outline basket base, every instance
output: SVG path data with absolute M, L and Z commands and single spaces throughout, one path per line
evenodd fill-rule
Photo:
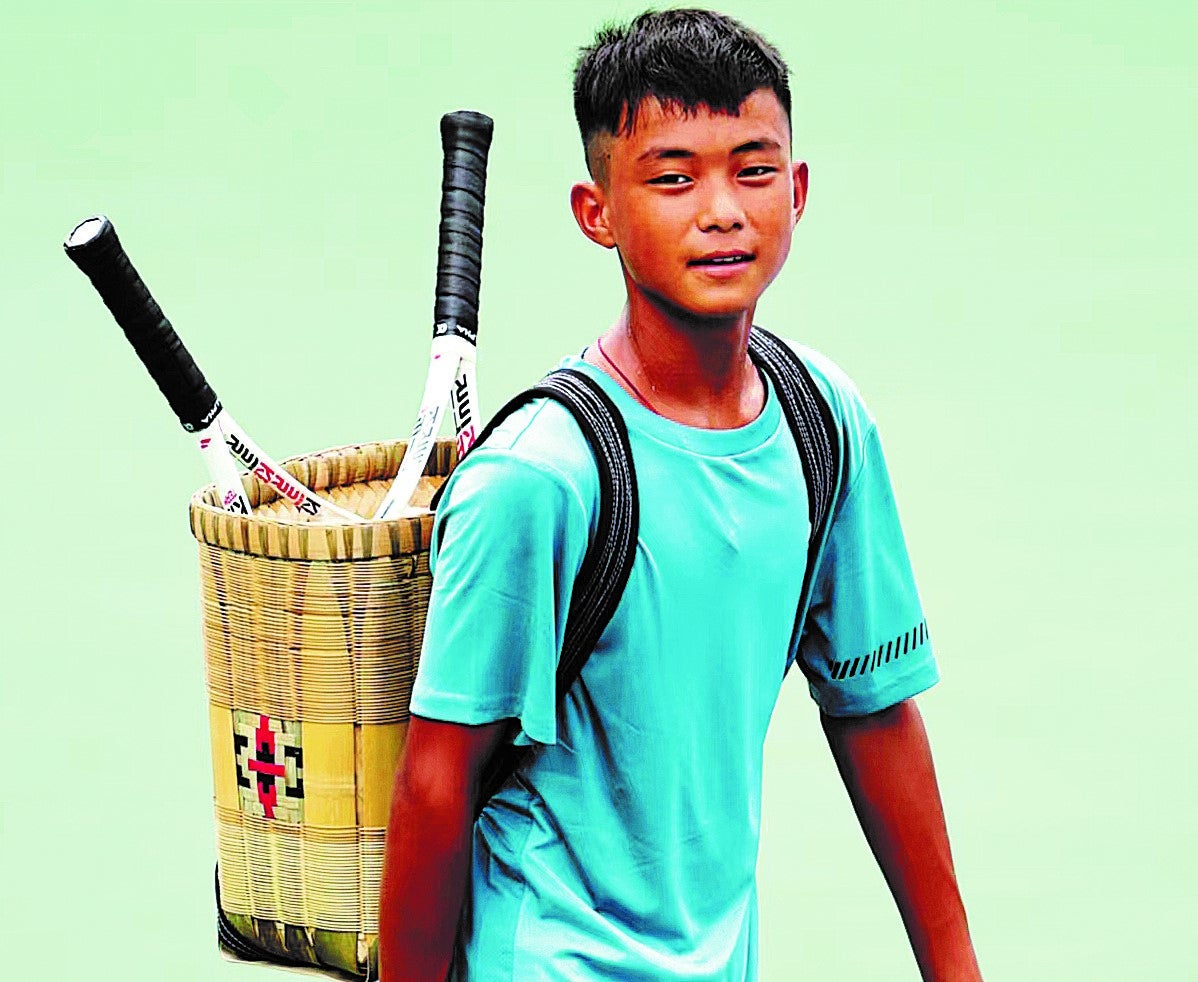
M 368 982 L 378 979 L 376 944 L 370 945 L 366 967 L 362 966 L 358 953 L 360 937 L 356 934 L 312 929 L 226 912 L 220 904 L 219 872 L 216 881 L 217 941 L 222 956 L 231 961 L 265 963 L 311 976 Z

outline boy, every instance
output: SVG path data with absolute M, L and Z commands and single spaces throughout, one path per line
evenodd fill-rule
M 573 216 L 588 239 L 617 252 L 629 299 L 618 320 L 581 358 L 565 359 L 603 384 L 627 422 L 640 488 L 640 528 L 633 571 L 618 610 L 559 713 L 553 684 L 570 592 L 598 511 L 595 462 L 567 411 L 543 399 L 517 412 L 457 469 L 439 507 L 433 548 L 436 574 L 408 737 L 391 812 L 381 901 L 380 946 L 383 982 L 444 979 L 483 980 L 751 980 L 757 978 L 756 876 L 763 740 L 784 674 L 797 659 L 807 677 L 835 758 L 871 846 L 896 899 L 925 979 L 979 979 L 955 878 L 928 746 L 913 696 L 938 680 L 873 421 L 850 381 L 824 357 L 797 347 L 837 417 L 848 465 L 801 642 L 791 639 L 807 553 L 808 509 L 797 449 L 769 385 L 746 355 L 755 303 L 782 266 L 806 197 L 807 165 L 790 160 L 790 97 L 785 64 L 763 39 L 726 16 L 703 10 L 671 10 L 601 32 L 575 69 L 575 106 L 592 181 L 572 188 Z M 472 822 L 479 772 L 513 723 L 535 754 Z M 904 637 L 902 658 L 859 658 Z

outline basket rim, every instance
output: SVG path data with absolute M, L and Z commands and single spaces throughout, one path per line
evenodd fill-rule
M 309 540 L 327 540 L 313 558 L 341 559 L 370 558 L 420 551 L 430 542 L 434 512 L 425 508 L 416 514 L 377 520 L 369 517 L 355 523 L 332 516 L 327 522 L 295 522 L 269 514 L 240 514 L 227 511 L 206 499 L 215 491 L 215 483 L 208 483 L 194 491 L 189 500 L 189 524 L 196 539 L 203 544 L 274 558 L 309 558 Z M 379 479 L 393 478 L 408 442 L 405 438 L 335 446 L 286 458 L 279 463 L 290 473 L 318 493 L 330 488 Z M 456 464 L 456 441 L 442 438 L 435 443 L 424 471 L 424 476 L 447 477 Z M 255 508 L 278 499 L 278 491 L 263 487 L 248 474 L 242 474 L 242 484 Z M 304 471 L 322 462 L 345 460 L 340 476 L 326 466 L 319 482 Z M 327 543 L 332 536 L 345 541 L 340 548 Z M 354 465 L 359 469 L 347 480 L 348 465 Z M 392 546 L 375 545 L 375 540 L 389 540 Z M 360 470 L 363 463 L 368 466 L 364 477 Z

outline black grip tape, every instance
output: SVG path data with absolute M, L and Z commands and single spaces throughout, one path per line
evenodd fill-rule
M 101 231 L 80 244 L 72 244 L 70 237 L 64 246 L 67 255 L 87 275 L 186 430 L 194 432 L 206 428 L 221 409 L 218 399 L 128 258 L 110 221 L 101 215 L 88 222 L 102 221 Z
M 442 116 L 441 131 L 444 156 L 436 293 L 434 309 L 434 336 L 456 334 L 475 344 L 477 339 L 478 303 L 481 270 L 482 233 L 487 160 L 494 122 L 484 114 L 470 111 L 460 111 Z

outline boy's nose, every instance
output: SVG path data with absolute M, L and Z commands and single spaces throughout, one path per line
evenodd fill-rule
M 728 188 L 722 186 L 713 189 L 697 217 L 697 223 L 702 231 L 719 231 L 726 232 L 744 228 L 744 212 L 735 194 Z

